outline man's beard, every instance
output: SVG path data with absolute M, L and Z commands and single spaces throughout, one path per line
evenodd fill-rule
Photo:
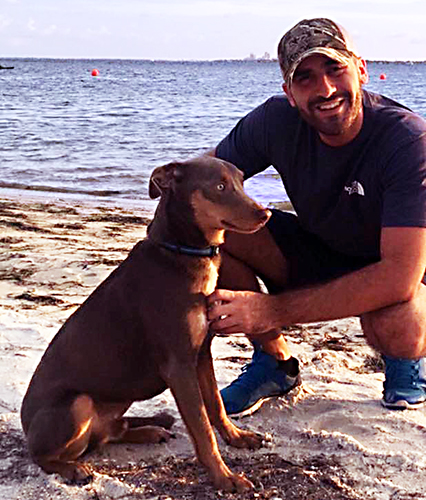
M 350 129 L 356 120 L 362 108 L 362 93 L 360 88 L 355 95 L 348 92 L 343 92 L 337 93 L 328 99 L 322 98 L 315 98 L 308 102 L 308 111 L 298 108 L 301 115 L 304 120 L 321 134 L 327 136 L 338 136 L 343 134 Z M 348 110 L 343 114 L 337 114 L 328 118 L 319 118 L 315 112 L 316 106 L 330 102 L 336 99 L 343 99 Z

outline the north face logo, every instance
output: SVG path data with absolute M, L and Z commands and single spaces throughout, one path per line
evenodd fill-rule
M 353 181 L 351 185 L 350 186 L 346 186 L 345 185 L 344 190 L 348 192 L 349 195 L 356 194 L 361 195 L 359 196 L 364 196 L 365 194 L 363 186 L 357 181 Z

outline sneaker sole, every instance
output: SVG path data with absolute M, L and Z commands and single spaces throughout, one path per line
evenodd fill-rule
M 383 400 L 381 402 L 382 406 L 388 409 L 395 410 L 415 410 L 420 408 L 424 406 L 426 402 L 426 401 L 425 401 L 418 403 L 409 403 L 408 401 L 404 400 L 399 400 L 393 403 L 389 403 Z
M 258 400 L 254 405 L 247 409 L 241 412 L 227 415 L 231 417 L 237 419 L 247 416 L 249 416 L 258 411 L 263 404 L 270 400 L 275 399 L 283 395 L 279 395 L 275 396 L 272 396 Z
M 228 416 L 237 419 L 247 416 L 251 415 L 260 409 L 263 404 L 269 401 L 283 396 L 287 394 L 292 390 L 301 385 L 301 379 L 298 379 L 295 385 L 290 388 L 284 392 L 279 394 L 259 399 L 255 404 L 248 408 L 238 413 L 228 413 Z

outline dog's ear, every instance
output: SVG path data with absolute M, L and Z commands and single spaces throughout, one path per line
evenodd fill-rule
M 151 199 L 161 196 L 162 192 L 170 188 L 173 181 L 178 181 L 182 178 L 183 174 L 180 168 L 182 163 L 177 162 L 173 162 L 157 168 L 152 172 L 149 183 L 149 195 Z

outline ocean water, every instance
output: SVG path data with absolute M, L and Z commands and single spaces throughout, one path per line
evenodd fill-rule
M 0 70 L 0 193 L 31 191 L 45 197 L 54 196 L 130 202 L 150 206 L 147 187 L 150 174 L 154 168 L 174 160 L 184 160 L 214 147 L 241 117 L 270 96 L 281 92 L 281 75 L 277 63 L 249 61 L 194 62 L 161 62 L 126 60 L 87 60 L 10 59 L 0 61 L 3 66 L 14 66 L 13 70 Z M 369 64 L 370 82 L 365 87 L 397 100 L 426 117 L 426 63 L 383 63 L 373 62 Z M 272 168 L 247 182 L 249 193 L 265 204 L 288 199 Z M 100 75 L 94 78 L 91 73 L 95 67 Z M 386 73 L 385 81 L 378 77 Z

